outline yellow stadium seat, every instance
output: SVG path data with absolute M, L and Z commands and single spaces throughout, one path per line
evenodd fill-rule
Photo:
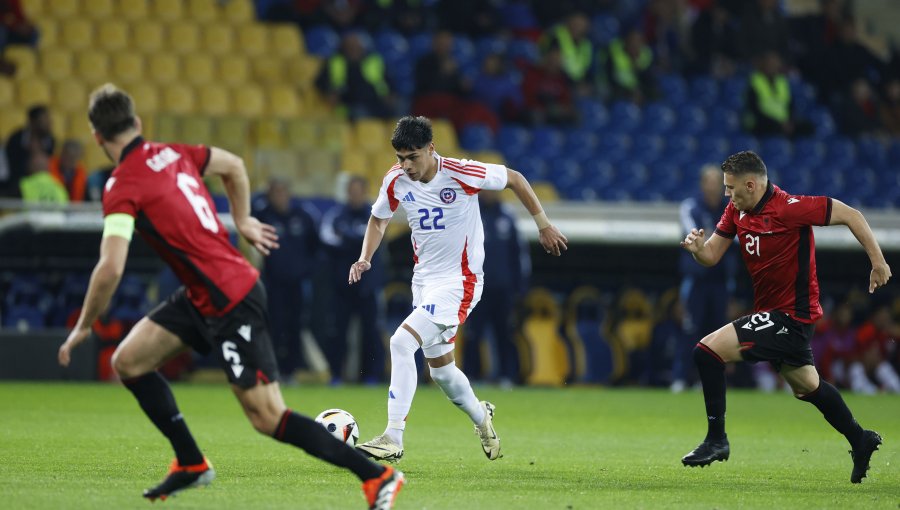
M 113 0 L 87 0 L 83 2 L 82 12 L 92 19 L 97 20 L 105 20 L 111 17 L 114 10 Z
M 158 52 L 162 49 L 164 42 L 164 32 L 162 24 L 150 21 L 138 21 L 133 26 L 133 33 L 134 31 L 133 42 L 134 48 L 147 54 Z
M 183 80 L 187 83 L 200 86 L 212 83 L 215 79 L 215 59 L 208 55 L 201 53 L 194 53 L 183 57 L 181 66 L 183 73 Z
M 95 143 L 87 143 L 85 146 L 84 162 L 87 169 L 95 169 L 109 167 L 113 165 L 108 156 L 100 146 Z
M 284 64 L 280 58 L 272 55 L 260 55 L 251 59 L 254 80 L 258 83 L 279 83 L 284 81 Z
M 53 80 L 68 79 L 72 73 L 73 61 L 71 52 L 64 49 L 56 48 L 42 48 L 38 56 L 40 63 L 40 73 L 42 77 Z
M 115 16 L 124 19 L 134 22 L 142 22 L 148 18 L 148 9 L 147 0 L 116 0 L 116 5 Z
M 180 122 L 181 116 L 162 114 L 157 116 L 156 135 L 158 140 L 162 142 L 178 142 L 180 135 Z
M 33 48 L 26 46 L 13 45 L 7 47 L 3 53 L 3 57 L 16 65 L 15 79 L 19 79 L 33 77 L 36 73 L 37 55 Z
M 249 84 L 244 86 L 233 88 L 233 112 L 244 117 L 257 117 L 263 114 L 265 106 L 264 94 L 262 90 L 259 86 Z
M 487 150 L 483 151 L 472 153 L 470 159 L 486 163 L 505 165 L 505 160 L 502 154 L 498 152 L 494 151 Z
M 340 170 L 346 172 L 364 175 L 369 175 L 370 165 L 368 156 L 366 151 L 349 149 L 341 152 L 341 163 Z
M 61 20 L 59 30 L 59 42 L 61 46 L 71 50 L 78 50 L 93 47 L 93 24 L 89 21 L 82 19 L 74 18 L 76 19 Z
M 185 14 L 183 11 L 183 5 L 181 0 L 153 0 L 149 3 L 152 7 L 152 18 L 155 19 L 170 22 L 177 21 L 185 19 Z
M 79 14 L 79 4 L 78 0 L 46 0 L 44 13 L 42 14 L 61 20 L 68 20 Z M 22 3 L 28 4 L 27 1 Z
M 433 135 L 434 142 L 440 153 L 454 154 L 459 151 L 459 147 L 455 130 L 453 126 L 449 121 L 442 119 L 432 119 Z
M 271 53 L 278 56 L 288 58 L 299 58 L 304 52 L 304 44 L 298 27 L 294 24 L 283 23 L 269 25 L 269 29 L 271 36 Z
M 0 108 L 0 138 L 5 139 L 9 137 L 13 132 L 24 126 L 26 115 L 24 111 L 17 108 Z
M 211 23 L 217 21 L 219 17 L 219 7 L 217 4 L 217 0 L 187 0 L 187 14 L 188 18 L 194 21 L 205 24 Z
M 375 119 L 359 119 L 354 126 L 356 144 L 352 149 L 361 148 L 359 149 L 376 151 L 383 147 L 385 143 L 389 143 L 389 136 L 382 121 Z
M 105 52 L 93 50 L 80 51 L 76 56 L 76 74 L 89 83 L 104 82 L 108 80 L 109 70 L 109 60 L 108 56 Z
M 15 92 L 13 82 L 7 79 L 0 79 L 0 107 L 6 109 L 12 106 L 15 100 Z
M 219 56 L 229 56 L 233 50 L 235 37 L 233 28 L 229 26 L 220 24 L 208 24 L 203 27 L 202 42 L 203 52 Z
M 130 27 L 127 22 L 115 20 L 109 20 L 97 23 L 98 28 L 97 41 L 99 48 L 109 51 L 118 51 L 129 48 Z
M 251 24 L 240 27 L 238 33 L 238 49 L 245 55 L 254 57 L 267 54 L 269 50 L 268 32 L 264 24 Z
M 120 83 L 130 84 L 139 82 L 145 80 L 145 60 L 143 55 L 130 52 L 121 52 L 112 55 L 112 70 L 111 77 L 115 82 Z
M 55 112 L 57 110 L 64 112 L 75 112 L 79 111 L 84 112 L 87 110 L 88 96 L 89 93 L 84 84 L 79 81 L 70 79 L 59 81 L 54 83 L 52 89 L 52 106 Z
M 142 128 L 143 135 L 146 139 L 153 140 L 157 140 L 157 117 L 154 115 L 145 115 L 147 116 L 140 117 Z
M 342 120 L 338 121 L 324 122 L 320 124 L 320 135 L 316 146 L 326 149 L 344 150 L 348 148 L 356 147 L 355 131 L 348 122 Z
M 213 123 L 209 117 L 203 116 L 187 116 L 180 120 L 179 139 L 182 143 L 195 144 L 208 144 L 212 138 L 213 128 Z
M 48 83 L 42 79 L 32 78 L 26 78 L 18 81 L 16 85 L 17 91 L 16 95 L 18 104 L 28 108 L 35 105 L 41 104 L 48 105 L 51 98 L 50 89 Z
M 282 122 L 276 119 L 260 119 L 253 123 L 252 127 L 253 139 L 256 146 L 266 148 L 272 148 L 279 149 L 284 147 L 283 125 Z
M 301 118 L 287 120 L 285 126 L 285 141 L 288 147 L 292 149 L 300 149 L 313 147 L 317 145 L 319 136 L 319 130 L 318 123 L 310 119 Z
M 539 181 L 531 183 L 536 196 L 537 196 L 541 203 L 545 204 L 559 202 L 559 195 L 553 184 L 548 182 L 541 182 Z
M 199 27 L 194 23 L 182 21 L 184 22 L 173 22 L 168 26 L 167 43 L 167 48 L 171 51 L 177 54 L 188 54 L 196 52 L 199 48 L 200 36 Z
M 199 96 L 200 106 L 199 111 L 204 114 L 217 116 L 221 116 L 230 113 L 232 105 L 230 101 L 231 99 L 229 91 L 224 85 L 216 84 L 211 84 L 203 87 Z
M 171 114 L 186 114 L 193 113 L 195 108 L 196 100 L 193 88 L 187 85 L 178 83 L 174 83 L 166 86 L 162 89 L 162 98 L 161 111 Z
M 246 120 L 235 118 L 227 118 L 218 120 L 214 123 L 213 144 L 240 155 L 246 147 L 248 138 L 248 124 Z
M 28 0 L 23 6 L 24 12 L 27 18 L 35 20 L 47 17 L 47 13 L 46 0 Z
M 284 65 L 288 80 L 301 90 L 308 90 L 314 86 L 314 82 L 322 66 L 320 59 L 314 57 L 309 55 L 302 55 L 295 58 L 287 59 Z
M 296 89 L 289 85 L 280 84 L 269 87 L 266 94 L 266 98 L 268 106 L 267 113 L 271 116 L 279 118 L 291 118 L 297 116 L 300 112 L 300 101 Z
M 255 18 L 253 2 L 245 0 L 239 0 L 237 1 L 230 1 L 225 6 L 224 13 L 224 17 L 234 25 L 239 25 L 252 22 Z
M 92 132 L 89 120 L 87 116 L 84 107 L 81 112 L 75 112 L 67 114 L 65 118 L 65 125 L 63 129 L 62 138 L 75 138 L 87 143 L 94 144 L 95 142 L 92 137 Z M 86 105 L 86 99 L 84 104 Z
M 145 82 L 141 82 L 130 85 L 126 89 L 133 99 L 138 115 L 153 116 L 159 109 L 159 96 L 157 88 L 153 84 Z
M 177 56 L 164 53 L 150 55 L 148 63 L 149 79 L 158 84 L 167 84 L 172 83 L 179 79 L 181 75 L 180 62 Z
M 233 86 L 238 85 L 243 85 L 249 81 L 249 63 L 246 57 L 236 55 L 224 57 L 219 60 L 219 65 L 218 80 L 222 83 Z
M 34 22 L 38 29 L 39 33 L 39 46 L 43 48 L 50 47 L 58 45 L 59 37 L 59 30 L 57 20 L 45 17 L 34 19 Z

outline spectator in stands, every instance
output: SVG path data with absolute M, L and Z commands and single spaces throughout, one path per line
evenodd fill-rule
M 821 84 L 825 79 L 829 79 L 821 73 L 828 73 L 830 66 L 827 62 L 826 56 L 838 41 L 844 20 L 851 17 L 851 10 L 847 0 L 820 0 L 820 11 L 808 16 L 791 18 L 791 49 L 796 64 L 802 75 L 814 83 Z
M 62 205 L 67 204 L 69 200 L 66 190 L 48 171 L 48 159 L 46 155 L 37 150 L 31 156 L 28 175 L 19 181 L 20 193 L 23 201 L 30 203 L 55 204 Z
M 385 65 L 381 56 L 374 52 L 367 52 L 359 35 L 351 32 L 343 37 L 340 51 L 324 62 L 316 81 L 316 86 L 331 106 L 351 119 L 363 117 L 392 117 L 395 113 L 395 101 L 385 75 Z
M 385 269 L 378 251 L 373 257 L 367 278 L 352 286 L 348 285 L 346 268 L 358 260 L 371 212 L 367 181 L 361 176 L 352 176 L 346 183 L 346 203 L 336 205 L 324 215 L 321 228 L 321 238 L 324 245 L 331 276 L 330 282 L 335 292 L 335 301 L 332 307 L 335 312 L 335 336 L 321 346 L 330 366 L 333 384 L 340 384 L 347 356 L 349 322 L 355 317 L 359 319 L 362 362 L 360 366 L 361 380 L 366 383 L 375 383 L 383 380 L 385 371 L 385 349 L 382 331 L 383 322 L 381 298 L 385 277 Z
M 364 0 L 319 0 L 319 9 L 323 19 L 334 28 L 339 31 L 344 31 L 353 28 L 357 28 L 360 18 L 366 7 Z
M 420 0 L 380 0 L 376 2 L 369 2 L 364 13 L 365 24 L 368 30 L 373 33 L 385 29 L 392 29 L 404 34 L 414 34 L 426 31 L 433 25 L 433 9 Z
M 696 339 L 717 328 L 728 320 L 728 302 L 734 290 L 737 262 L 734 255 L 729 255 L 718 265 L 707 267 L 697 264 L 689 253 L 685 252 L 680 255 L 679 266 L 681 277 L 680 299 L 683 305 L 682 342 L 676 347 L 673 358 L 671 391 L 678 393 L 696 382 L 691 355 Z M 693 229 L 702 229 L 712 233 L 729 200 L 724 196 L 721 170 L 711 163 L 700 170 L 699 192 L 681 202 L 679 213 L 682 232 L 685 236 Z
M 744 127 L 757 136 L 805 136 L 812 133 L 812 127 L 808 122 L 797 119 L 792 115 L 792 97 L 788 79 L 782 68 L 782 60 L 777 52 L 771 51 L 756 58 L 756 69 L 750 76 L 747 90 L 746 109 L 744 121 Z
M 656 61 L 656 67 L 662 72 L 679 72 L 684 69 L 685 51 L 688 45 L 689 25 L 686 7 L 680 0 L 651 0 L 645 8 L 642 21 L 644 35 L 648 45 L 653 51 Z
M 527 248 L 518 233 L 515 215 L 500 200 L 500 192 L 484 190 L 479 193 L 479 205 L 484 231 L 484 270 L 486 277 L 480 306 L 473 311 L 466 323 L 463 368 L 468 378 L 476 380 L 487 379 L 505 386 L 520 383 L 519 355 L 516 347 L 513 318 L 515 306 L 521 296 L 525 293 L 530 272 L 530 261 Z M 491 353 L 490 362 L 480 357 L 486 350 Z
M 855 358 L 857 329 L 853 324 L 854 310 L 850 299 L 844 299 L 832 311 L 829 317 L 818 325 L 817 329 L 811 340 L 811 346 L 814 358 L 822 376 L 831 383 L 840 387 L 849 387 L 848 371 Z
M 870 394 L 875 393 L 879 389 L 893 393 L 900 393 L 900 377 L 890 361 L 892 349 L 896 349 L 895 338 L 900 337 L 900 327 L 893 321 L 888 300 L 875 302 L 874 308 L 868 320 L 858 328 L 856 343 L 858 361 L 852 364 L 850 368 L 850 377 L 851 387 L 854 391 Z M 873 380 L 878 382 L 877 387 L 873 384 Z
M 115 167 L 113 166 L 106 166 L 94 170 L 87 178 L 87 200 L 98 202 L 101 201 L 105 190 L 106 183 Z
M 531 66 L 526 70 L 522 86 L 522 93 L 526 108 L 526 113 L 531 123 L 536 124 L 546 123 L 560 125 L 571 125 L 577 121 L 577 115 L 571 81 L 563 70 L 561 53 L 558 45 L 552 45 L 545 50 L 540 62 Z
M 887 132 L 892 135 L 900 135 L 900 79 L 894 78 L 887 82 L 885 86 L 882 100 L 880 104 L 880 116 L 882 125 Z
M 515 122 L 521 119 L 524 102 L 521 88 L 514 75 L 505 68 L 502 55 L 495 53 L 486 56 L 482 62 L 481 69 L 474 82 L 473 91 L 473 97 L 505 121 Z
M 49 173 L 66 188 L 70 202 L 82 202 L 86 199 L 87 172 L 81 159 L 84 153 L 84 148 L 81 142 L 75 139 L 68 139 L 63 144 L 59 155 L 51 157 L 49 163 Z
M 8 45 L 26 45 L 36 47 L 38 39 L 38 31 L 32 22 L 26 18 L 20 0 L 0 0 L 0 56 Z M 15 71 L 15 65 L 7 60 L 0 58 L 0 73 L 11 77 Z
M 788 55 L 788 27 L 785 19 L 779 10 L 778 0 L 757 0 L 747 2 L 741 17 L 738 41 L 741 53 L 745 59 L 753 59 L 765 53 L 775 52 L 784 60 Z
M 55 141 L 51 131 L 51 120 L 48 108 L 44 105 L 36 105 L 29 108 L 27 125 L 11 134 L 6 144 L 6 153 L 9 169 L 9 177 L 3 188 L 3 195 L 10 196 L 19 196 L 20 191 L 19 182 L 28 172 L 33 153 L 40 152 L 48 157 L 54 153 Z
M 500 19 L 495 6 L 499 3 L 495 1 L 473 0 L 439 0 L 435 9 L 437 21 L 441 29 L 456 33 L 468 34 L 473 37 L 481 37 L 487 34 L 497 33 L 500 26 Z
M 738 21 L 725 6 L 716 1 L 712 6 L 700 12 L 691 29 L 691 38 L 692 60 L 689 69 L 694 72 L 701 74 L 710 74 L 715 77 L 720 78 L 730 76 L 735 72 L 735 63 L 739 57 L 739 51 L 736 38 L 734 36 L 738 26 Z
M 652 51 L 644 42 L 643 34 L 635 27 L 626 32 L 625 39 L 617 38 L 610 42 L 609 46 L 603 56 L 605 76 L 612 100 L 619 100 L 630 101 L 639 105 L 657 97 L 656 84 L 653 74 L 654 57 Z
M 825 54 L 815 75 L 819 77 L 820 96 L 829 104 L 836 105 L 850 94 L 852 84 L 859 79 L 866 79 L 879 74 L 883 71 L 884 64 L 864 45 L 860 41 L 857 30 L 856 21 L 849 17 L 842 21 L 837 40 Z M 833 72 L 837 68 L 841 72 Z
M 586 88 L 587 77 L 594 61 L 594 51 L 592 42 L 589 38 L 590 22 L 589 18 L 583 12 L 573 12 L 567 16 L 564 23 L 560 23 L 551 27 L 543 37 L 542 46 L 545 51 L 552 46 L 558 47 L 560 52 L 562 67 L 565 73 L 578 89 Z
M 881 111 L 878 99 L 867 81 L 859 77 L 851 86 L 850 95 L 842 102 L 843 106 L 840 111 L 840 120 L 839 127 L 845 133 L 851 136 L 874 133 L 882 130 Z
M 319 248 L 317 228 L 313 216 L 302 206 L 292 203 L 288 181 L 276 178 L 269 182 L 266 205 L 255 216 L 261 221 L 275 227 L 281 248 L 275 250 L 266 258 L 262 274 L 268 297 L 271 335 L 280 373 L 286 382 L 291 382 L 291 375 L 304 365 L 301 349 L 301 328 L 306 309 L 304 299 L 308 290 L 310 276 L 318 265 L 316 259 Z

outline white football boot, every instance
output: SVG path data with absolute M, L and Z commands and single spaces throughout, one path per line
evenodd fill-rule
M 480 425 L 474 425 L 475 432 L 480 438 L 483 451 L 489 460 L 495 460 L 501 457 L 500 441 L 493 426 L 492 419 L 494 414 L 495 406 L 487 401 L 481 401 L 481 404 L 485 411 L 485 415 L 484 422 Z
M 393 462 L 399 461 L 402 458 L 404 451 L 402 447 L 391 439 L 388 435 L 382 434 L 367 442 L 357 445 L 356 448 L 369 457 L 378 460 Z

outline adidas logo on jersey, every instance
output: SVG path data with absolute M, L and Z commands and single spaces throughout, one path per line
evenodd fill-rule
M 414 202 L 416 201 L 411 191 L 410 191 L 403 197 L 401 201 L 404 202 Z
M 434 304 L 430 304 L 428 305 L 424 305 L 421 307 L 432 315 L 434 315 L 435 310 L 435 306 Z

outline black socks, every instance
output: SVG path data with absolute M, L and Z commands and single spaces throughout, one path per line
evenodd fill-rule
M 846 437 L 852 449 L 862 436 L 863 429 L 856 421 L 837 389 L 825 380 L 820 380 L 819 387 L 811 393 L 797 398 L 808 402 L 817 407 L 831 426 Z
M 705 345 L 698 343 L 693 351 L 693 356 L 702 384 L 708 423 L 708 431 L 705 441 L 720 441 L 726 438 L 725 429 L 726 390 L 725 363 L 718 355 Z

